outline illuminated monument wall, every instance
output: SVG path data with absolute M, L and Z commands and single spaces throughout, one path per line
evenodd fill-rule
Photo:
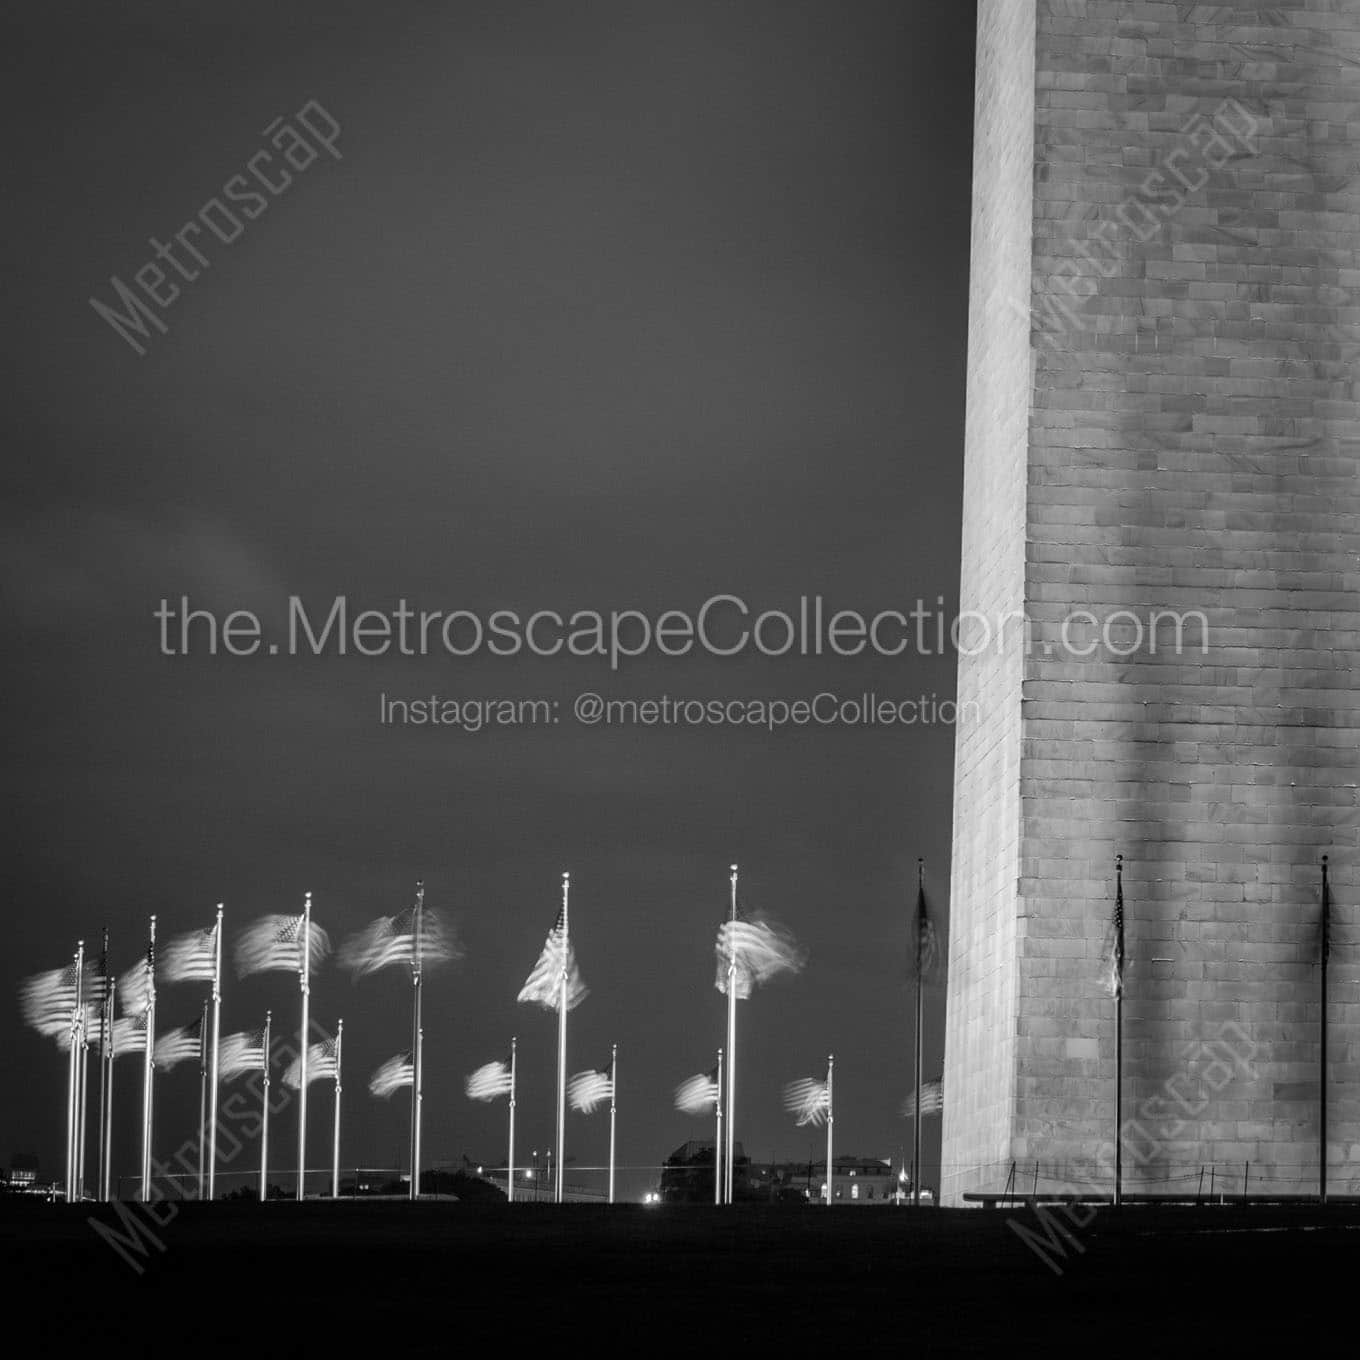
M 1360 1190 L 1360 949 L 1356 947 L 1357 835 L 1360 834 L 1360 7 L 1348 0 L 1301 5 L 1175 5 L 1104 0 L 979 0 L 962 607 L 994 620 L 1022 611 L 1033 622 L 1029 654 L 1020 642 L 959 660 L 959 701 L 977 701 L 982 720 L 960 727 L 957 742 L 942 1196 L 1002 1187 L 1013 1160 L 1029 1189 L 1036 1162 L 1043 1186 L 1109 1183 L 1100 1145 L 1113 1139 L 1114 1006 L 1103 988 L 1101 954 L 1112 903 L 1116 852 L 1126 855 L 1125 1117 L 1140 1119 L 1125 1178 L 1133 1190 L 1184 1189 L 1201 1165 L 1233 1166 L 1239 1189 L 1247 1161 L 1254 1191 L 1309 1191 L 1317 1184 L 1320 855 L 1330 854 L 1336 928 L 1330 974 L 1330 1155 L 1333 1189 Z M 1209 622 L 1207 655 L 1196 627 L 1182 653 L 1077 656 L 1059 645 L 1060 622 L 1073 613 L 1202 611 Z M 1126 615 L 1110 637 L 1122 651 L 1137 634 Z M 1084 650 L 1089 623 L 1070 632 Z

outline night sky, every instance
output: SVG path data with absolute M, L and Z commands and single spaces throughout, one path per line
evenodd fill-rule
M 467 957 L 426 987 L 426 1161 L 502 1159 L 505 1109 L 466 1101 L 462 1076 L 520 1039 L 520 1150 L 547 1147 L 553 1125 L 554 1017 L 514 1002 L 556 912 L 560 871 L 573 872 L 573 934 L 590 997 L 572 1017 L 571 1070 L 602 1064 L 620 1043 L 619 1163 L 644 1168 L 711 1126 L 673 1111 L 672 1087 L 713 1063 L 726 1008 L 713 983 L 713 940 L 736 859 L 747 906 L 776 914 L 809 951 L 803 976 L 771 984 L 741 1008 L 739 1139 L 755 1158 L 804 1158 L 822 1142 L 781 1110 L 782 1085 L 837 1058 L 837 1151 L 895 1158 L 911 1136 L 897 1109 L 912 1083 L 906 923 L 920 854 L 936 910 L 947 911 L 953 728 L 797 730 L 586 729 L 569 717 L 574 696 L 953 695 L 954 659 L 644 658 L 618 671 L 587 658 L 162 657 L 153 612 L 163 596 L 280 619 L 290 595 L 363 607 L 692 610 L 716 592 L 787 610 L 805 593 L 860 611 L 957 600 L 972 106 L 972 6 L 889 3 L 64 5 L 47 0 L 8 6 L 0 52 L 8 163 L 4 563 L 7 992 L 109 927 L 119 971 L 135 961 L 153 910 L 167 938 L 227 910 L 228 938 L 256 914 L 299 910 L 304 889 L 335 939 L 409 902 L 415 879 L 459 925 Z M 136 270 L 267 142 L 263 129 L 314 98 L 340 122 L 339 161 L 322 155 L 232 244 L 204 243 L 210 266 L 185 286 L 140 358 L 89 306 Z M 408 1104 L 368 1097 L 367 1074 L 407 1044 L 407 985 L 395 970 L 356 984 L 332 964 L 314 981 L 313 1015 L 346 1020 L 346 1165 L 404 1161 Z M 10 1006 L 10 1042 L 0 1046 L 0 1156 L 29 1151 L 60 1174 L 65 1062 Z M 381 692 L 400 697 L 539 697 L 563 703 L 559 725 L 514 731 L 382 727 Z M 223 1028 L 296 1024 L 297 985 L 285 975 L 227 984 Z M 192 1136 L 198 1083 L 187 1067 L 158 1082 L 158 1154 Z M 136 1063 L 120 1061 L 115 1172 L 136 1171 Z M 608 1118 L 571 1116 L 567 1149 L 584 1166 L 605 1159 Z M 161 1028 L 197 1017 L 200 987 L 162 990 Z M 944 991 L 928 994 L 927 1077 L 942 1064 Z M 326 1164 L 330 1095 L 314 1089 L 312 1164 Z M 283 1115 L 273 1161 L 291 1166 L 292 1115 Z M 928 1121 L 929 1184 L 940 1130 Z

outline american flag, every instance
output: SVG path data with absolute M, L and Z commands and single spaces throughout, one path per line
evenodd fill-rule
M 341 964 L 359 978 L 386 967 L 403 965 L 422 969 L 461 957 L 462 952 L 454 932 L 435 911 L 421 909 L 417 940 L 415 908 L 409 908 L 395 915 L 380 917 L 347 940 L 341 952 Z
M 725 995 L 728 990 L 730 972 L 735 996 L 739 999 L 749 999 L 756 984 L 763 983 L 782 972 L 799 972 L 805 957 L 791 934 L 770 922 L 758 919 L 748 920 L 739 918 L 721 923 L 715 944 L 716 964 L 715 987 Z
M 830 1092 L 826 1080 L 804 1077 L 788 1084 L 784 1091 L 784 1108 L 790 1113 L 795 1115 L 797 1126 L 813 1125 L 820 1126 L 826 1122 L 830 1105 Z
M 918 896 L 915 916 L 912 966 L 915 976 L 923 981 L 935 980 L 940 970 L 940 951 L 938 934 L 928 907 L 922 874 L 918 880 Z
M 567 1095 L 572 1108 L 580 1113 L 591 1114 L 602 1104 L 612 1101 L 614 1093 L 614 1083 L 611 1066 L 604 1069 L 595 1069 L 578 1073 L 572 1076 L 568 1084 Z
M 309 1045 L 307 1053 L 307 1083 L 324 1078 L 339 1079 L 338 1054 L 338 1040 L 334 1037 Z M 299 1089 L 301 1085 L 301 1072 L 302 1060 L 300 1055 L 287 1068 L 283 1077 L 284 1085 L 292 1089 Z
M 920 1089 L 920 1111 L 922 1116 L 941 1114 L 943 1109 L 943 1077 L 926 1083 Z M 916 1111 L 916 1093 L 914 1090 L 901 1105 L 901 1113 L 908 1119 L 914 1118 Z
M 412 1053 L 408 1051 L 385 1062 L 374 1072 L 369 1082 L 369 1093 L 378 1098 L 386 1099 L 400 1089 L 414 1084 L 414 1065 Z
M 140 960 L 117 979 L 117 994 L 121 1010 L 132 1015 L 142 1015 L 146 1013 L 154 997 L 154 962 L 149 950 L 148 955 Z
M 1122 854 L 1117 860 L 1117 883 L 1115 903 L 1109 927 L 1106 951 L 1106 988 L 1112 998 L 1122 997 L 1125 959 L 1125 918 L 1122 885 Z
M 223 1036 L 220 1042 L 218 1063 L 219 1075 L 222 1080 L 227 1080 L 252 1072 L 263 1071 L 267 1065 L 263 1029 L 253 1031 L 237 1032 Z
M 47 971 L 28 978 L 20 985 L 20 1005 L 25 1022 L 40 1033 L 51 1038 L 60 1038 L 64 1032 L 69 1036 L 77 1002 L 77 974 L 75 964 L 71 963 L 62 968 Z
M 161 952 L 160 965 L 162 974 L 168 982 L 213 982 L 216 978 L 217 950 L 217 924 L 211 927 L 186 933 L 167 943 Z
M 266 971 L 302 971 L 304 962 L 302 943 L 303 930 L 306 919 L 305 913 L 294 916 L 275 914 L 263 916 L 247 927 L 238 940 L 235 953 L 237 973 L 242 977 Z M 316 967 L 329 951 L 329 938 L 324 929 L 312 921 L 308 938 L 309 966 Z
M 494 1061 L 481 1066 L 466 1078 L 465 1086 L 467 1097 L 477 1101 L 491 1101 L 503 1095 L 508 1095 L 511 1089 L 511 1072 L 510 1063 L 503 1061 Z
M 1322 860 L 1321 936 L 1321 961 L 1324 969 L 1329 961 L 1331 949 L 1330 931 L 1331 925 L 1331 906 L 1327 862 L 1325 855 Z
M 559 909 L 555 922 L 546 939 L 542 953 L 518 995 L 517 1002 L 538 1004 L 548 1010 L 557 1010 L 561 1001 L 563 972 L 566 972 L 566 1007 L 569 1012 L 574 1009 L 588 996 L 588 989 L 581 979 L 572 947 L 568 938 L 565 910 Z
M 674 1101 L 676 1110 L 693 1115 L 697 1115 L 712 1111 L 720 1097 L 717 1066 L 708 1073 L 694 1075 L 679 1084 L 675 1090 Z
M 170 1030 L 156 1039 L 154 1050 L 154 1059 L 156 1067 L 167 1071 L 182 1063 L 202 1056 L 202 1022 L 201 1018 L 190 1025 Z
M 146 1049 L 146 1039 L 147 1031 L 146 1018 L 142 1016 L 123 1016 L 115 1019 L 109 1029 L 109 1054 L 114 1058 L 127 1054 L 144 1053 Z M 95 1039 L 98 1047 L 99 1040 Z

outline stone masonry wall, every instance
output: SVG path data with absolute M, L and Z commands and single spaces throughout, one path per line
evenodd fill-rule
M 995 790 L 981 791 L 971 735 L 961 732 L 957 757 L 954 912 L 946 1065 L 946 1196 L 1004 1181 L 982 1153 L 999 1144 L 1044 1186 L 1107 1184 L 1114 1097 L 1113 1005 L 1100 983 L 1116 851 L 1124 853 L 1129 965 L 1125 1000 L 1125 1178 L 1131 1189 L 1185 1190 L 1209 1164 L 1236 1191 L 1250 1162 L 1253 1192 L 1309 1192 L 1316 1186 L 1320 855 L 1329 853 L 1336 925 L 1331 965 L 1329 1162 L 1333 1189 L 1360 1190 L 1360 991 L 1355 925 L 1360 757 L 1360 415 L 1360 1 L 1320 0 L 1290 6 L 1038 1 L 1036 20 L 1030 341 L 1024 600 L 1034 631 L 1023 669 L 1019 783 L 1020 867 L 1003 901 L 976 862 Z M 1009 439 L 975 453 L 972 412 L 1011 391 L 1011 366 L 974 368 L 970 350 L 969 467 L 1010 458 Z M 1114 646 L 1077 656 L 1059 631 L 1075 609 L 1109 621 Z M 1011 654 L 960 661 L 960 688 L 983 694 L 1010 676 Z M 1170 623 L 1133 646 L 1158 610 L 1199 614 L 1178 652 Z M 970 559 L 965 535 L 965 606 L 993 590 L 984 558 Z M 989 1079 L 1009 1068 L 1010 1100 L 977 1106 L 974 1071 Z M 1015 948 L 1014 979 L 989 967 L 987 948 Z M 992 1012 L 1000 1024 L 980 1045 L 969 1020 Z M 997 24 L 1010 5 L 983 2 L 979 30 Z M 998 193 L 984 157 L 975 192 L 986 201 Z M 1078 649 L 1098 640 L 1086 619 L 1068 633 Z M 971 1110 L 985 1114 L 986 1134 L 963 1131 Z M 999 513 L 966 506 L 965 523 Z

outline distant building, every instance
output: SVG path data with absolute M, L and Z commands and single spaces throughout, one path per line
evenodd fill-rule
M 40 1181 L 40 1169 L 37 1157 L 30 1154 L 17 1153 L 12 1156 L 10 1166 L 3 1179 L 4 1189 L 10 1193 L 39 1193 L 48 1191 L 51 1187 L 44 1181 Z
M 663 1164 L 660 1187 L 661 1200 L 665 1203 L 712 1203 L 714 1199 L 714 1139 L 688 1141 L 669 1155 Z M 750 1163 L 739 1143 L 735 1144 L 733 1167 L 733 1196 L 736 1201 L 753 1197 L 749 1173 Z
M 904 1192 L 904 1183 L 888 1159 L 846 1155 L 834 1157 L 832 1183 L 833 1203 L 863 1207 L 892 1205 Z M 771 1202 L 825 1203 L 827 1193 L 826 1164 L 825 1159 L 818 1161 L 762 1164 L 750 1167 L 750 1182 L 754 1198 L 765 1199 Z

